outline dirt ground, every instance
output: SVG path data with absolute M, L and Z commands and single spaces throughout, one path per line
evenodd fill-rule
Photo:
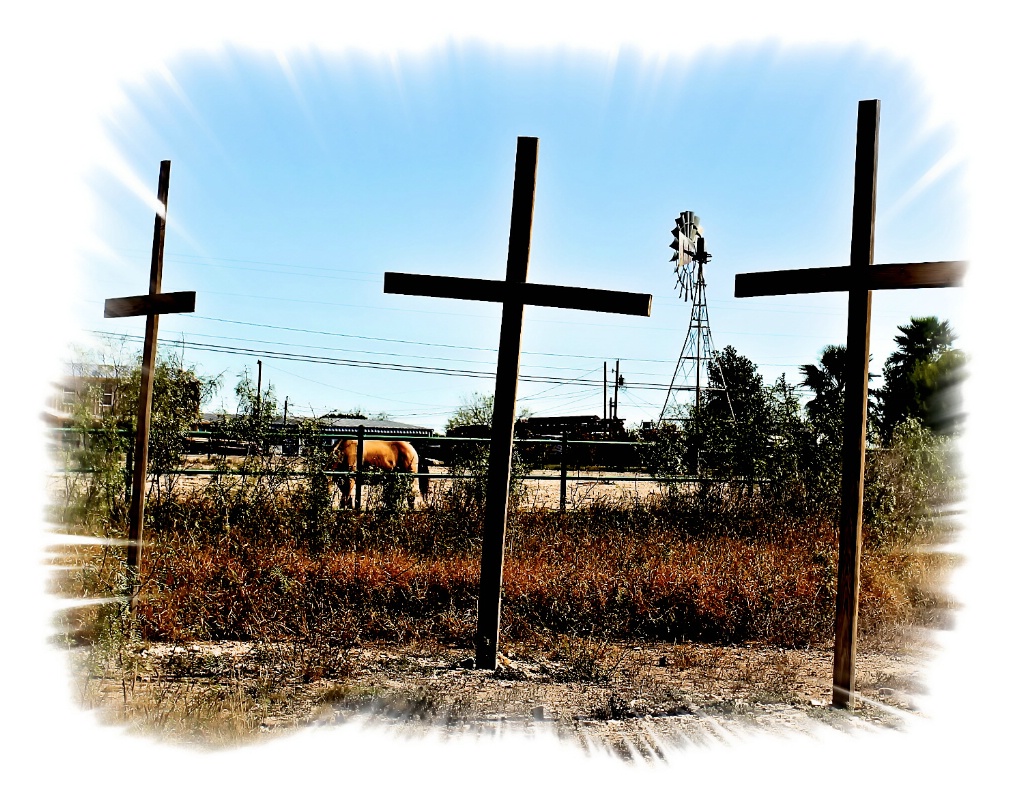
M 861 651 L 858 655 L 858 688 L 862 702 L 851 712 L 831 708 L 832 653 L 827 650 L 788 650 L 754 645 L 732 646 L 600 643 L 578 640 L 537 650 L 536 646 L 505 645 L 497 671 L 474 670 L 472 650 L 424 643 L 406 646 L 368 644 L 336 653 L 343 673 L 316 679 L 315 664 L 286 647 L 234 642 L 199 643 L 183 646 L 156 644 L 143 649 L 128 693 L 122 679 L 78 667 L 76 688 L 103 717 L 175 741 L 206 747 L 250 742 L 289 733 L 300 727 L 324 727 L 353 722 L 407 736 L 442 728 L 449 735 L 552 730 L 568 743 L 586 750 L 611 751 L 628 760 L 659 760 L 669 749 L 729 740 L 730 735 L 753 729 L 810 733 L 823 727 L 849 731 L 900 727 L 918 715 L 914 698 L 925 693 L 920 675 L 925 652 Z

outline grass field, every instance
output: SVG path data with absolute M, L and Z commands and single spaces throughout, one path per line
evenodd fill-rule
M 280 695 L 302 697 L 301 684 L 351 683 L 372 645 L 473 655 L 482 511 L 470 482 L 436 490 L 427 509 L 412 511 L 402 508 L 401 480 L 373 488 L 365 513 L 336 509 L 323 480 L 283 482 L 270 474 L 197 485 L 154 487 L 150 493 L 141 593 L 135 619 L 118 598 L 125 588 L 124 548 L 115 542 L 69 544 L 54 559 L 53 588 L 65 597 L 115 600 L 68 611 L 60 617 L 65 644 L 76 649 L 85 705 L 118 705 L 123 715 L 160 723 L 166 706 L 188 712 L 214 730 L 256 733 L 274 708 L 289 708 Z M 800 508 L 757 490 L 714 484 L 672 494 L 623 492 L 581 501 L 564 513 L 538 505 L 538 497 L 520 496 L 510 519 L 503 584 L 502 644 L 550 682 L 610 683 L 625 645 L 650 646 L 664 660 L 679 646 L 691 645 L 690 656 L 717 656 L 715 647 L 754 645 L 789 656 L 830 649 L 834 620 L 837 544 L 835 518 L 827 509 Z M 890 511 L 865 526 L 860 607 L 861 647 L 899 653 L 915 628 L 943 625 L 953 604 L 942 594 L 942 579 L 956 559 L 933 548 L 945 538 L 941 521 L 911 511 L 901 523 Z M 102 539 L 124 539 L 126 528 L 121 484 L 104 490 L 93 479 L 67 483 L 53 513 L 60 530 Z M 187 669 L 173 655 L 148 676 L 139 669 L 154 657 L 152 646 L 201 645 L 247 645 L 245 661 L 194 659 Z M 800 681 L 790 659 L 747 661 L 775 680 Z M 715 677 L 713 659 L 704 674 Z

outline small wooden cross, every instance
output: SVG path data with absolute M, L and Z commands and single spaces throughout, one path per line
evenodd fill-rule
M 159 313 L 194 312 L 196 291 L 161 293 L 163 258 L 170 166 L 170 160 L 161 161 L 157 198 L 163 209 L 156 213 L 152 251 L 149 291 L 146 295 L 106 299 L 103 317 L 110 318 L 145 315 L 147 319 L 144 340 L 135 442 L 134 461 L 130 509 L 127 557 L 128 584 L 133 609 L 139 592 L 138 570 L 140 565 L 145 503 L 145 486 L 148 463 L 148 448 Z
M 842 452 L 841 497 L 833 690 L 833 706 L 846 708 L 854 705 L 856 646 L 863 502 L 871 298 L 871 290 L 960 286 L 966 269 L 966 261 L 933 262 L 873 265 L 873 252 L 879 112 L 879 100 L 861 100 L 858 112 L 850 266 L 738 274 L 735 283 L 735 297 L 838 291 L 849 292 L 847 353 Z
M 384 292 L 389 293 L 498 302 L 503 304 L 496 376 L 482 550 L 476 657 L 476 667 L 492 670 L 496 668 L 501 604 L 501 588 L 523 317 L 525 304 L 645 316 L 650 316 L 651 295 L 634 293 L 527 283 L 536 175 L 538 138 L 518 137 L 506 276 L 504 281 L 385 272 Z

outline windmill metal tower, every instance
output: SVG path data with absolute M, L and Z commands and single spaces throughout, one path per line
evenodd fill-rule
M 710 391 L 724 391 L 731 414 L 732 406 L 725 387 L 711 385 L 710 367 L 718 364 L 718 356 L 712 339 L 708 316 L 704 268 L 711 256 L 705 249 L 705 240 L 699 218 L 691 211 L 683 211 L 677 219 L 671 246 L 675 251 L 671 259 L 674 263 L 681 298 L 692 301 L 690 325 L 672 377 L 658 423 L 681 420 L 684 416 L 683 405 L 674 395 L 679 392 L 693 392 L 693 408 L 699 412 L 702 404 L 702 395 Z

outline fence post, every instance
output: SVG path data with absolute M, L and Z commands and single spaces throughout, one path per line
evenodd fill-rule
M 356 495 L 355 510 L 361 512 L 363 477 L 363 460 L 364 434 L 365 428 L 363 424 L 359 424 L 357 431 L 356 487 Z
M 134 462 L 134 443 L 129 440 L 126 452 L 125 479 L 126 502 L 130 502 L 133 476 Z M 120 435 L 121 431 L 119 426 L 118 432 Z
M 561 452 L 560 489 L 560 512 L 564 513 L 566 509 L 567 470 L 568 442 L 567 437 L 567 433 L 563 430 L 561 441 Z

